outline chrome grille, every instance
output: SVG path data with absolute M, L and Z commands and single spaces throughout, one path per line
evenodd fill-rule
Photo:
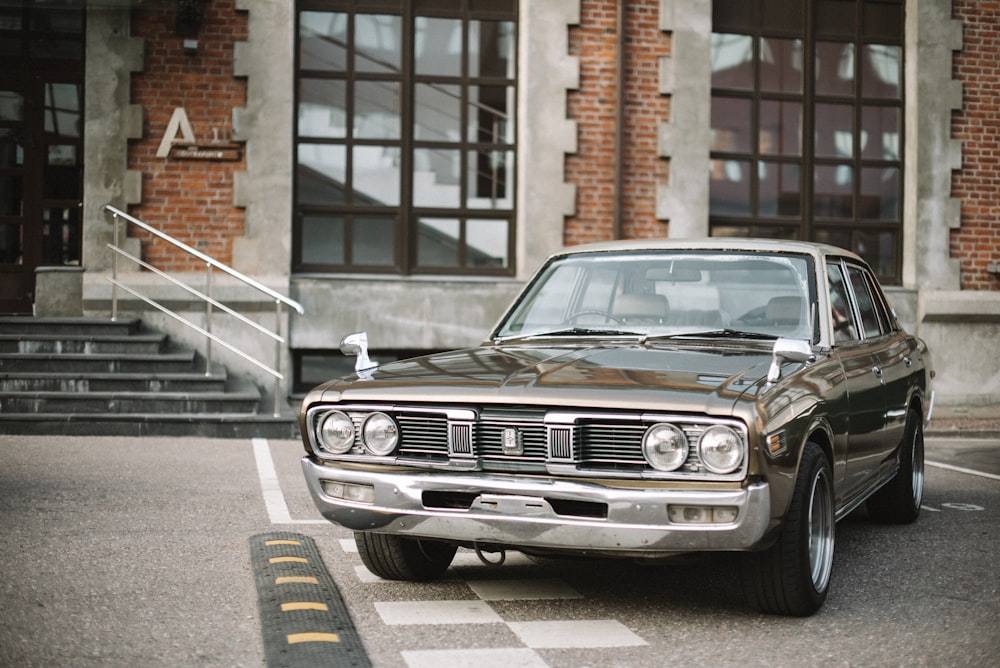
M 446 415 L 396 413 L 395 417 L 400 426 L 401 434 L 400 456 L 408 458 L 429 458 L 447 460 L 449 453 L 449 425 Z

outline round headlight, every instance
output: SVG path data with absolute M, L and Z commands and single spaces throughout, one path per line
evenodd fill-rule
M 345 413 L 338 411 L 331 411 L 322 417 L 317 430 L 319 446 L 326 452 L 334 454 L 343 454 L 347 452 L 354 446 L 355 434 L 353 422 Z
M 371 453 L 380 456 L 388 455 L 394 450 L 399 440 L 399 428 L 393 419 L 385 413 L 377 412 L 368 416 L 363 425 L 362 432 L 364 444 Z
M 721 474 L 731 473 L 739 467 L 743 458 L 742 440 L 740 434 L 729 427 L 718 425 L 706 429 L 699 440 L 698 447 L 699 456 L 706 469 L 714 473 Z
M 650 466 L 659 471 L 674 471 L 684 464 L 688 455 L 688 444 L 686 436 L 681 429 L 671 424 L 662 423 L 651 426 L 646 432 L 643 438 L 642 445 L 643 455 Z

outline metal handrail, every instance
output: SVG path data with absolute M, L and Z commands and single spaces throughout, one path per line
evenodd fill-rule
M 113 215 L 113 242 L 106 245 L 112 252 L 112 320 L 116 320 L 118 315 L 118 291 L 119 287 L 149 305 L 172 317 L 206 338 L 206 375 L 211 375 L 212 357 L 212 342 L 216 343 L 263 370 L 274 378 L 274 417 L 280 416 L 280 383 L 286 377 L 281 372 L 282 345 L 287 341 L 282 335 L 283 305 L 287 305 L 300 314 L 305 314 L 302 305 L 253 279 L 117 208 L 107 204 L 103 209 Z M 205 263 L 206 269 L 206 292 L 201 291 L 152 266 L 120 247 L 118 218 L 131 223 Z M 190 321 L 152 299 L 121 283 L 118 279 L 118 262 L 120 256 L 150 271 L 192 294 L 206 304 L 206 319 L 204 328 Z M 275 331 L 270 330 L 218 301 L 212 295 L 213 279 L 212 268 L 218 269 L 241 283 L 253 288 L 274 300 L 276 311 Z M 270 366 L 212 333 L 212 317 L 214 309 L 218 309 L 275 341 L 274 367 Z

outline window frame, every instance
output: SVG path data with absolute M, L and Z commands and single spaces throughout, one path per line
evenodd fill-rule
M 420 3 L 412 0 L 297 0 L 295 7 L 295 67 L 293 129 L 292 273 L 411 275 L 508 276 L 516 275 L 516 192 L 517 124 L 505 133 L 484 135 L 472 116 L 482 107 L 480 99 L 471 99 L 472 92 L 483 87 L 503 87 L 508 124 L 516 118 L 517 82 L 517 1 L 507 0 L 506 4 L 458 0 Z M 391 15 L 400 17 L 400 67 L 398 72 L 357 72 L 353 67 L 353 25 L 358 15 Z M 461 73 L 457 76 L 418 73 L 414 28 L 419 20 L 445 18 L 462 22 Z M 303 69 L 301 16 L 305 12 L 340 12 L 347 16 L 344 70 Z M 385 147 L 398 151 L 399 204 L 361 203 L 358 190 L 351 194 L 355 148 L 368 146 Z M 359 82 L 392 82 L 398 87 L 398 114 L 400 130 L 396 138 L 358 138 L 351 130 L 355 109 L 355 91 Z M 304 80 L 343 81 L 344 137 L 301 136 L 300 115 Z M 344 193 L 342 201 L 302 202 L 300 150 L 305 145 L 343 147 Z M 418 205 L 419 186 L 415 182 L 415 160 L 421 151 L 455 151 L 459 194 L 455 207 Z M 419 87 L 457 87 L 459 99 L 458 137 L 441 142 L 417 137 L 417 91 Z M 503 77 L 495 72 L 474 76 L 469 72 L 473 22 L 508 22 L 513 25 L 508 37 L 513 39 Z M 350 256 L 357 223 L 366 219 L 382 219 L 384 227 L 376 236 L 381 237 L 392 223 L 392 249 L 384 264 L 363 264 Z M 470 204 L 471 190 L 477 187 L 476 173 L 470 174 L 470 161 L 500 152 L 509 162 L 486 178 L 488 183 L 505 189 L 503 198 L 510 206 L 478 207 Z M 312 216 L 323 217 L 338 230 L 343 258 L 333 262 L 306 261 L 307 229 Z M 458 220 L 454 236 L 441 232 L 441 243 L 430 247 L 455 253 L 436 265 L 420 261 L 421 239 L 443 229 L 423 222 L 431 219 L 447 226 Z M 480 254 L 470 242 L 472 234 L 488 235 L 492 220 L 506 227 L 504 244 L 479 246 L 489 252 Z
M 904 201 L 903 197 L 906 93 L 902 74 L 905 70 L 905 26 L 900 24 L 897 36 L 887 36 L 885 16 L 895 13 L 905 18 L 905 3 L 900 0 L 853 0 L 852 34 L 825 32 L 818 15 L 824 0 L 784 0 L 787 11 L 801 13 L 801 28 L 773 28 L 761 17 L 782 8 L 780 0 L 713 0 L 713 35 L 749 35 L 752 40 L 752 87 L 748 90 L 712 86 L 710 100 L 733 99 L 750 101 L 752 112 L 749 133 L 750 149 L 740 151 L 710 150 L 710 161 L 738 161 L 750 165 L 748 214 L 709 211 L 709 234 L 715 236 L 738 233 L 752 236 L 819 241 L 838 245 L 865 257 L 883 283 L 897 285 L 902 281 Z M 799 39 L 802 45 L 801 86 L 798 93 L 763 90 L 758 65 L 761 61 L 761 44 L 764 39 Z M 800 155 L 762 153 L 760 146 L 762 102 L 785 101 L 801 104 Z M 763 162 L 799 165 L 799 215 L 762 215 L 760 211 L 761 193 L 757 166 Z M 821 43 L 853 44 L 852 92 L 844 95 L 818 91 L 815 77 L 817 45 Z M 865 92 L 862 50 L 874 44 L 898 48 L 900 77 L 897 97 L 885 97 Z M 851 156 L 817 156 L 817 105 L 851 105 Z M 873 109 L 897 109 L 898 150 L 895 158 L 873 157 L 862 150 L 864 113 Z M 817 169 L 849 167 L 852 173 L 850 192 L 850 216 L 817 214 Z M 863 217 L 863 195 L 868 196 L 863 177 L 865 169 L 895 170 L 895 211 L 888 221 L 879 206 L 874 217 Z M 865 251 L 866 240 L 891 233 L 891 259 L 883 260 L 877 240 L 871 253 Z

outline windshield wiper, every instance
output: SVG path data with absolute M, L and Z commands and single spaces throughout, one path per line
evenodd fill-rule
M 588 336 L 641 336 L 641 332 L 635 332 L 612 329 L 575 327 L 565 329 L 527 334 L 508 337 L 500 337 L 495 340 L 498 342 L 505 342 L 513 340 L 553 337 Z
M 640 343 L 645 343 L 649 341 L 666 340 L 685 338 L 737 338 L 759 340 L 773 340 L 779 338 L 777 335 L 764 333 L 738 330 L 727 328 L 713 330 L 681 332 L 671 334 L 647 335 L 640 340 Z

